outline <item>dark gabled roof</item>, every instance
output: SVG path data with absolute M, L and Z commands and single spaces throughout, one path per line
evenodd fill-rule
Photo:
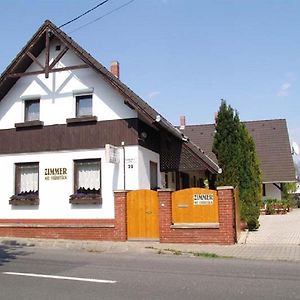
M 100 63 L 96 60 L 70 37 L 48 20 L 46 20 L 21 51 L 1 75 L 0 80 L 0 102 L 17 81 L 18 78 L 7 76 L 11 73 L 23 73 L 31 65 L 32 61 L 25 53 L 29 50 L 37 58 L 45 47 L 45 36 L 48 30 L 49 31 L 66 45 L 70 49 L 84 62 L 98 73 L 115 88 L 125 96 L 124 102 L 137 112 L 140 118 L 147 122 L 148 124 L 153 125 L 158 128 L 163 128 L 179 139 L 185 139 L 182 133 L 137 95 L 129 88 L 117 78 Z M 190 142 L 184 142 L 183 147 L 186 153 L 195 157 L 195 155 L 212 171 L 216 173 L 219 169 L 218 165 Z
M 263 182 L 288 182 L 295 181 L 295 172 L 291 152 L 286 120 L 282 119 L 276 119 L 274 120 L 265 120 L 244 122 L 255 143 L 258 157 L 263 175 Z M 196 144 L 201 147 L 208 156 L 217 161 L 216 157 L 212 152 L 212 148 L 215 128 L 213 124 L 209 124 L 205 125 L 194 125 L 186 126 L 182 132 L 192 140 Z

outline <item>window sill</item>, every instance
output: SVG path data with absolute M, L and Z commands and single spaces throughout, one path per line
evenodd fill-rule
M 69 203 L 72 204 L 102 204 L 102 199 L 101 195 L 89 194 L 74 194 L 70 196 Z
M 28 121 L 20 123 L 15 123 L 15 127 L 18 129 L 28 128 L 37 127 L 42 127 L 44 126 L 44 122 L 42 121 L 37 120 L 33 121 Z
M 39 205 L 39 197 L 35 195 L 31 195 L 23 196 L 14 195 L 10 197 L 9 203 L 10 205 L 19 206 L 26 206 Z
M 97 116 L 86 116 L 82 117 L 70 118 L 66 119 L 66 123 L 71 125 L 76 124 L 92 123 L 97 122 Z

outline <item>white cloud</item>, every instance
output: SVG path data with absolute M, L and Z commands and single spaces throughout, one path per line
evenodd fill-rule
M 148 94 L 148 99 L 150 100 L 154 98 L 159 95 L 160 95 L 160 92 L 158 91 L 153 91 Z
M 285 97 L 288 96 L 292 85 L 290 82 L 284 82 L 280 87 L 278 92 L 277 95 L 277 96 L 281 97 Z

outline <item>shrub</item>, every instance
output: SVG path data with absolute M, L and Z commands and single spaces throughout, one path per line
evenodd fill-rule
M 250 217 L 247 222 L 247 224 L 249 231 L 253 231 L 258 229 L 259 227 L 260 226 L 258 221 L 256 217 Z

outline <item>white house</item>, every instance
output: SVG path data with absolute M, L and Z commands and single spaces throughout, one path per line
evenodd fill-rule
M 104 219 L 110 226 L 109 220 L 115 220 L 114 190 L 156 189 L 162 187 L 177 188 L 200 185 L 207 177 L 212 185 L 219 168 L 215 163 L 181 133 L 118 79 L 118 63 L 114 62 L 110 72 L 62 31 L 49 21 L 45 22 L 2 74 L 0 80 L 0 163 L 1 167 L 0 212 L 1 233 L 5 235 L 17 225 L 23 229 L 49 227 L 54 233 L 50 236 L 61 236 L 56 228 L 64 228 L 63 224 L 68 224 L 69 228 L 77 227 L 79 219 L 82 225 Z M 20 230 L 13 233 L 22 234 Z M 40 236 L 37 232 L 32 236 Z

